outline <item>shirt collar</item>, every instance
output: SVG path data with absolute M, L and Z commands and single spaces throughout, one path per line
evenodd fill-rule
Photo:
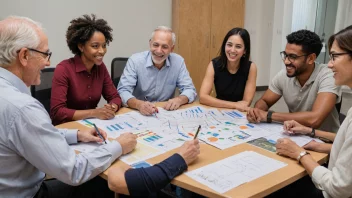
M 319 65 L 316 63 L 314 63 L 314 69 L 312 73 L 309 78 L 304 85 L 304 86 L 308 85 L 312 83 L 314 83 L 315 80 L 319 72 L 320 65 Z M 296 76 L 295 78 L 295 83 L 297 86 L 301 86 Z
M 20 92 L 30 95 L 31 95 L 29 90 L 28 88 L 23 81 L 11 72 L 1 67 L 0 68 L 0 78 L 2 78 L 4 79 L 20 90 Z
M 154 66 L 154 64 L 152 60 L 151 52 L 149 50 L 147 57 L 147 61 L 145 67 L 150 67 Z M 168 68 L 171 64 L 170 63 L 170 55 L 169 55 L 166 60 L 166 64 L 165 64 Z
M 82 60 L 81 56 L 77 55 L 74 56 L 75 69 L 76 73 L 82 72 L 83 71 L 87 71 L 87 69 L 84 64 Z M 93 72 L 96 66 L 94 65 L 92 69 Z

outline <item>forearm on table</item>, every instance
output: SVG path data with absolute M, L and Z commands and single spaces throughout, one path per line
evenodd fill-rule
M 95 109 L 91 109 L 87 110 L 76 110 L 72 118 L 72 120 L 80 120 L 88 118 L 95 118 L 96 116 L 94 112 Z
M 187 165 L 182 157 L 178 154 L 175 154 L 160 163 L 155 165 L 151 167 L 138 169 L 130 169 L 125 173 L 125 177 L 128 188 L 129 194 L 133 196 L 146 196 L 146 195 L 159 190 L 166 186 L 172 179 L 182 173 L 187 169 Z
M 270 108 L 269 107 L 266 102 L 262 99 L 260 99 L 255 103 L 254 107 L 262 110 L 266 111 Z
M 139 107 L 144 101 L 139 100 L 134 97 L 132 98 L 130 98 L 127 102 L 128 107 L 135 109 L 139 110 L 138 109 Z
M 301 124 L 305 126 L 316 128 L 319 128 L 321 124 L 321 122 L 319 116 L 317 113 L 311 112 L 300 112 L 286 113 L 274 112 L 272 115 L 272 120 L 280 122 L 282 122 L 290 120 L 294 120 Z
M 336 133 L 328 132 L 319 130 L 315 130 L 315 135 L 316 137 L 320 137 L 328 140 L 332 142 L 333 142 L 336 136 Z

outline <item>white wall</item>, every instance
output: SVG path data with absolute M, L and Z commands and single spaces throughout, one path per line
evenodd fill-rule
M 134 53 L 148 49 L 148 41 L 151 33 L 154 28 L 160 25 L 171 26 L 171 9 L 172 7 L 171 0 L 130 0 L 126 1 L 122 0 L 60 0 L 56 1 L 48 0 L 0 0 L 0 20 L 10 15 L 14 15 L 25 16 L 42 23 L 47 33 L 49 40 L 49 46 L 53 54 L 51 60 L 51 66 L 55 66 L 61 61 L 73 56 L 69 50 L 66 43 L 65 34 L 71 20 L 85 14 L 95 13 L 98 18 L 104 18 L 113 29 L 113 41 L 108 47 L 108 51 L 104 58 L 104 61 L 110 71 L 111 60 L 115 57 L 127 57 Z
M 280 57 L 279 53 L 285 49 L 286 41 L 286 35 L 291 33 L 292 10 L 293 4 L 293 0 L 267 0 L 263 1 L 259 0 L 246 0 L 245 21 L 245 28 L 249 31 L 251 38 L 251 60 L 256 63 L 258 68 L 257 86 L 267 86 L 272 78 L 282 69 L 284 65 Z
M 251 60 L 256 64 L 258 69 L 257 82 L 257 86 L 267 86 L 268 84 L 270 73 L 270 65 L 272 38 L 273 24 L 274 6 L 275 0 L 267 0 L 263 1 L 253 0 L 246 0 L 245 17 L 245 22 L 244 26 L 250 34 L 251 38 Z
M 65 59 L 72 57 L 73 55 L 68 48 L 66 42 L 65 34 L 71 20 L 85 14 L 96 14 L 98 18 L 104 18 L 113 29 L 113 42 L 108 46 L 108 50 L 104 58 L 104 62 L 109 72 L 112 59 L 116 57 L 128 57 L 134 53 L 150 49 L 148 43 L 152 30 L 160 25 L 171 26 L 172 12 L 172 4 L 171 0 L 129 0 L 127 1 L 121 0 L 32 0 L 0 0 L 0 21 L 10 15 L 26 16 L 41 23 L 46 30 L 48 36 L 50 49 L 53 53 L 51 60 L 51 66 L 55 67 L 60 62 Z M 107 102 L 103 98 L 98 105 L 100 107 Z

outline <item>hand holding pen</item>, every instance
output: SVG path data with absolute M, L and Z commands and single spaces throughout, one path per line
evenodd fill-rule
M 107 143 L 105 139 L 95 124 L 93 124 L 94 128 L 95 128 L 96 132 L 101 139 L 105 142 L 106 145 Z
M 101 130 L 100 129 L 99 133 L 98 133 L 95 128 L 88 128 L 90 129 L 78 130 L 77 135 L 77 140 L 80 142 L 101 142 L 105 140 L 104 138 L 107 138 L 107 135 L 105 131 Z M 101 138 L 99 135 L 100 132 Z
M 145 101 L 140 103 L 140 104 L 138 108 L 138 109 L 142 115 L 148 115 L 146 116 L 153 115 L 157 118 L 156 113 L 158 113 L 158 110 L 156 106 L 152 103 L 148 101 L 147 97 L 144 97 Z

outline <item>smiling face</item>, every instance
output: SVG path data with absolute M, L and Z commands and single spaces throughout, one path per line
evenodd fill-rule
M 342 50 L 338 45 L 336 41 L 334 41 L 331 47 L 330 52 L 331 56 L 333 56 L 333 60 L 331 58 L 328 64 L 329 68 L 334 72 L 335 84 L 338 85 L 346 85 L 352 88 L 352 58 L 350 54 L 333 55 L 335 54 L 342 53 L 346 53 L 346 51 Z
M 287 43 L 285 50 L 286 55 L 289 57 L 291 57 L 290 60 L 287 57 L 284 61 L 284 63 L 286 67 L 286 75 L 289 77 L 293 77 L 298 76 L 304 73 L 307 69 L 309 64 L 307 60 L 308 58 L 308 56 L 304 56 L 305 54 L 302 50 L 302 46 L 294 44 Z
M 46 66 L 50 66 L 50 61 L 48 60 L 48 56 L 45 55 L 34 51 L 31 51 L 27 49 L 28 56 L 28 60 L 26 64 L 23 68 L 23 72 L 22 79 L 27 86 L 35 85 L 39 85 L 41 82 L 41 77 L 40 79 L 41 74 L 41 70 L 45 68 Z M 44 52 L 49 52 L 48 43 L 48 39 L 46 35 L 41 31 L 40 32 L 39 30 L 38 35 L 40 39 L 40 44 L 36 49 L 36 50 Z
M 245 46 L 242 38 L 238 35 L 233 35 L 231 36 L 230 36 L 226 43 L 225 48 L 225 50 L 226 56 L 229 62 L 239 62 L 241 58 L 245 53 Z
M 151 56 L 152 54 L 152 60 L 155 66 L 159 68 L 160 68 L 164 65 L 165 61 L 173 50 L 174 48 L 172 41 L 172 36 L 171 32 L 163 31 L 156 31 L 153 37 L 149 42 L 150 46 Z
M 86 66 L 87 67 L 91 67 L 95 65 L 101 65 L 103 62 L 103 58 L 107 50 L 106 45 L 106 40 L 104 34 L 100 32 L 96 31 L 91 37 L 85 44 L 81 44 L 78 46 L 82 53 L 81 52 L 81 57 L 83 62 Z

